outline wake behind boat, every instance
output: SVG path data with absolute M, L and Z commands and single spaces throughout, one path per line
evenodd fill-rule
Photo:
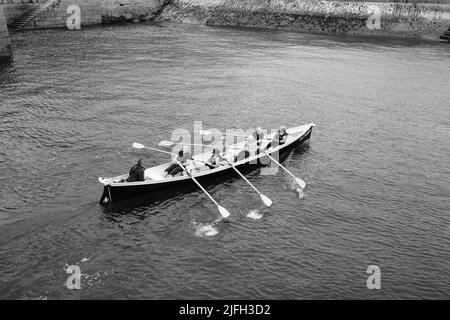
M 165 171 L 173 162 L 168 162 L 155 167 L 147 168 L 144 172 L 144 181 L 130 182 L 125 182 L 129 174 L 125 174 L 110 178 L 99 178 L 98 181 L 104 185 L 103 193 L 99 204 L 106 204 L 134 197 L 143 194 L 147 194 L 153 199 L 161 197 L 165 197 L 169 194 L 182 189 L 191 190 L 199 187 L 218 205 L 200 184 L 213 184 L 220 177 L 236 177 L 235 170 L 238 174 L 242 170 L 246 171 L 261 165 L 261 163 L 268 163 L 272 160 L 281 166 L 273 156 L 275 155 L 280 159 L 297 145 L 309 140 L 314 124 L 311 123 L 287 129 L 288 136 L 284 144 L 269 149 L 269 151 L 250 154 L 247 158 L 233 162 L 228 162 L 215 168 L 199 170 L 185 171 L 182 175 L 165 177 Z M 232 156 L 236 156 L 246 146 L 244 141 L 228 146 L 228 151 Z M 211 151 L 207 151 L 193 156 L 193 161 L 205 163 L 211 154 Z M 268 135 L 261 145 L 263 151 L 274 137 L 275 133 Z M 135 147 L 145 148 L 143 145 L 135 144 Z

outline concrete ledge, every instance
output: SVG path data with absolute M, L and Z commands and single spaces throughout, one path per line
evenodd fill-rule
M 0 7 L 0 61 L 2 62 L 11 60 L 13 55 L 11 43 L 9 34 L 8 29 L 6 23 L 6 19 L 4 15 L 3 9 L 4 8 Z
M 78 5 L 81 11 L 81 26 L 96 25 L 100 24 L 128 22 L 149 21 L 154 19 L 156 13 L 160 8 L 160 0 L 62 0 L 54 6 L 36 16 L 31 22 L 25 25 L 23 29 L 52 28 L 57 28 L 66 27 L 66 23 L 69 16 L 67 12 L 67 8 L 72 5 Z M 32 0 L 33 4 L 24 4 L 20 0 L 16 0 L 2 5 L 0 0 L 0 7 L 4 8 L 5 13 L 9 26 L 29 10 L 45 0 Z
M 450 4 L 385 3 L 367 2 L 314 1 L 302 0 L 270 0 L 266 1 L 256 0 L 174 0 L 172 5 L 166 7 L 157 20 L 162 20 L 186 23 L 196 23 L 219 26 L 240 26 L 273 28 L 309 32 L 338 33 L 403 36 L 433 39 L 439 39 L 439 35 L 450 26 Z M 368 23 L 369 17 L 379 20 L 380 24 Z

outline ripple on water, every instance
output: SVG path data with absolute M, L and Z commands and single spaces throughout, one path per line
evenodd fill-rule
M 406 46 L 382 39 L 368 43 L 364 40 L 273 31 L 213 28 L 169 24 L 157 27 L 148 24 L 84 29 L 80 34 L 58 30 L 32 31 L 15 35 L 16 58 L 12 67 L 0 70 L 0 257 L 0 298 L 40 297 L 71 298 L 78 294 L 100 298 L 267 298 L 391 298 L 448 298 L 449 280 L 444 271 L 448 269 L 450 239 L 448 198 L 450 166 L 448 93 L 447 68 L 450 51 L 440 45 L 415 43 Z M 217 210 L 201 191 L 172 196 L 170 200 L 153 203 L 143 196 L 102 212 L 97 203 L 102 191 L 96 177 L 124 173 L 142 156 L 147 167 L 171 160 L 167 155 L 132 149 L 131 142 L 154 143 L 168 139 L 175 128 L 191 129 L 196 120 L 202 120 L 205 128 L 247 128 L 258 125 L 270 128 L 316 122 L 310 146 L 296 149 L 282 165 L 308 184 L 306 201 L 283 169 L 264 177 L 257 171 L 245 174 L 257 188 L 274 201 L 273 208 L 264 208 L 257 194 L 239 177 L 206 189 L 216 200 L 230 211 L 231 217 L 216 224 Z M 364 285 L 366 264 L 380 264 L 392 289 L 369 293 Z M 66 262 L 81 264 L 88 293 L 62 288 L 67 275 L 61 267 Z

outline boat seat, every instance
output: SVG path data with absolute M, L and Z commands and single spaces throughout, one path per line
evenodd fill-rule
M 164 178 L 160 175 L 150 170 L 146 170 L 144 175 L 146 179 L 148 178 L 152 180 L 163 180 Z

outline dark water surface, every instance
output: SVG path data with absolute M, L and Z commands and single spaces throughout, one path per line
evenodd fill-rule
M 171 24 L 89 28 L 76 33 L 63 30 L 38 30 L 14 35 L 15 63 L 0 70 L 0 298 L 28 299 L 43 298 L 288 298 L 450 298 L 450 180 L 450 50 L 446 44 L 387 39 L 344 38 L 258 30 L 215 28 Z M 201 231 L 218 216 L 214 206 L 200 191 L 152 205 L 145 200 L 104 210 L 97 204 L 102 191 L 96 177 L 125 173 L 141 155 L 148 167 L 169 159 L 165 155 L 130 148 L 134 141 L 154 146 L 178 128 L 192 129 L 195 120 L 202 120 L 205 127 L 236 127 L 245 129 L 258 125 L 273 128 L 283 123 L 289 126 L 312 122 L 317 124 L 309 144 L 295 150 L 284 164 L 307 183 L 304 200 L 289 189 L 290 178 L 282 171 L 273 176 L 261 176 L 257 170 L 247 177 L 275 202 L 270 209 L 263 209 L 259 198 L 242 179 L 209 188 L 212 195 L 233 214 L 228 220 L 216 224 L 216 236 L 207 236 Z M 65 267 L 78 263 L 83 274 L 81 290 L 67 290 Z M 368 290 L 366 268 L 373 263 L 382 269 L 382 290 Z M 245 216 L 257 208 L 265 215 L 258 221 Z

